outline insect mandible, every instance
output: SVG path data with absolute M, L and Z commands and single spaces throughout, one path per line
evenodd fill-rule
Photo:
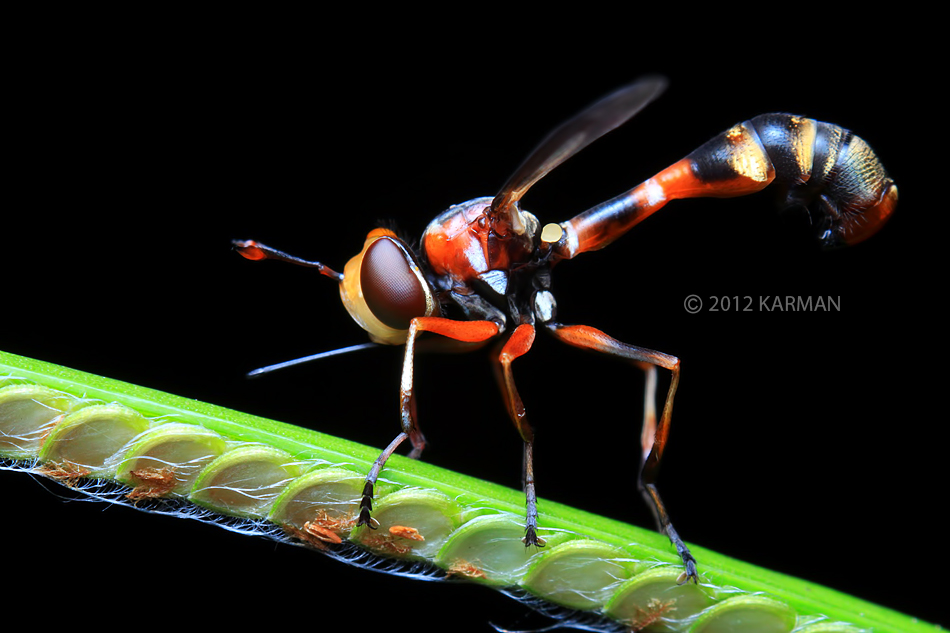
M 686 567 L 680 580 L 698 582 L 696 561 L 676 531 L 656 486 L 658 468 L 666 446 L 680 373 L 678 357 L 621 342 L 593 327 L 558 323 L 550 275 L 556 263 L 606 246 L 673 199 L 699 197 L 731 197 L 754 193 L 773 183 L 781 188 L 786 206 L 807 206 L 814 211 L 821 244 L 825 247 L 852 245 L 869 238 L 883 226 L 897 206 L 897 188 L 866 141 L 838 126 L 788 114 L 765 114 L 736 125 L 637 186 L 562 223 L 542 226 L 534 215 L 521 209 L 519 201 L 540 178 L 595 140 L 628 120 L 665 90 L 666 80 L 652 75 L 640 79 L 604 97 L 551 132 L 513 174 L 495 197 L 477 198 L 449 208 L 430 222 L 416 251 L 385 227 L 369 232 L 361 251 L 339 273 L 318 262 L 303 260 L 251 240 L 233 242 L 239 253 L 250 260 L 276 259 L 319 269 L 320 273 L 338 281 L 344 307 L 376 344 L 405 345 L 400 387 L 401 430 L 370 467 L 363 489 L 358 524 L 376 528 L 371 509 L 375 484 L 389 456 L 408 438 L 412 446 L 410 457 L 420 458 L 426 443 L 417 418 L 414 397 L 413 366 L 417 337 L 424 332 L 435 333 L 442 344 L 478 347 L 495 338 L 501 339 L 492 358 L 506 408 L 523 442 L 523 467 L 526 502 L 525 546 L 540 546 L 533 457 L 534 435 L 512 374 L 512 362 L 530 350 L 538 328 L 570 345 L 633 361 L 646 371 L 645 412 L 642 429 L 638 487 L 654 513 L 659 530 L 668 536 Z M 660 419 L 654 414 L 656 366 L 672 372 Z

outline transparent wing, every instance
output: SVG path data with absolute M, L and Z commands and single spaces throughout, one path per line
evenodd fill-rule
M 491 206 L 493 212 L 507 213 L 508 209 L 515 203 L 539 180 L 556 167 L 598 138 L 627 121 L 663 92 L 667 84 L 666 78 L 658 76 L 646 76 L 606 96 L 555 129 L 540 143 L 508 180 L 494 199 Z

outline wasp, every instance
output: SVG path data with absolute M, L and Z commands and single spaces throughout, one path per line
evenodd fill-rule
M 362 492 L 358 524 L 376 528 L 371 509 L 375 484 L 388 458 L 407 438 L 411 444 L 410 457 L 419 458 L 427 444 L 416 414 L 413 371 L 418 336 L 427 332 L 439 336 L 432 343 L 473 349 L 498 339 L 492 360 L 508 414 L 523 442 L 523 486 L 526 498 L 525 545 L 541 547 L 546 543 L 539 535 L 535 476 L 533 464 L 534 433 L 514 379 L 512 363 L 531 349 L 538 329 L 569 345 L 632 361 L 646 373 L 645 405 L 640 442 L 638 488 L 653 511 L 659 530 L 667 535 L 684 564 L 681 582 L 698 582 L 696 560 L 675 529 L 655 483 L 670 430 L 674 398 L 680 381 L 680 360 L 675 356 L 625 343 L 591 326 L 560 324 L 550 276 L 557 263 L 605 247 L 673 199 L 701 197 L 732 197 L 754 193 L 774 183 L 781 191 L 784 206 L 805 206 L 813 211 L 822 247 L 846 246 L 864 241 L 880 230 L 896 209 L 897 187 L 867 143 L 844 128 L 800 116 L 778 113 L 761 115 L 735 125 L 639 185 L 564 222 L 542 226 L 535 215 L 522 209 L 519 201 L 537 181 L 592 142 L 627 121 L 660 95 L 667 80 L 649 75 L 611 93 L 553 130 L 533 151 L 494 197 L 477 198 L 449 208 L 429 223 L 416 250 L 386 227 L 369 232 L 359 254 L 348 261 L 341 274 L 317 261 L 304 260 L 251 240 L 233 242 L 238 253 L 251 260 L 274 259 L 308 266 L 337 281 L 344 307 L 375 344 L 405 345 L 399 392 L 400 431 L 372 464 Z M 656 418 L 656 367 L 672 372 L 661 414 Z

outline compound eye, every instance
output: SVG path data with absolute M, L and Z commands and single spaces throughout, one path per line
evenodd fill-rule
M 385 325 L 398 330 L 408 330 L 412 318 L 426 315 L 428 303 L 428 289 L 413 264 L 410 255 L 392 239 L 385 237 L 373 242 L 364 253 L 360 270 L 360 283 L 364 300 L 374 316 Z

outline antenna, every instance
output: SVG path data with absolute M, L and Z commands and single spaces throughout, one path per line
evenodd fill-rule
M 300 364 L 333 356 L 356 351 L 378 347 L 377 343 L 370 342 L 319 353 L 286 361 L 252 370 L 246 374 L 246 378 L 255 378 L 270 372 Z

